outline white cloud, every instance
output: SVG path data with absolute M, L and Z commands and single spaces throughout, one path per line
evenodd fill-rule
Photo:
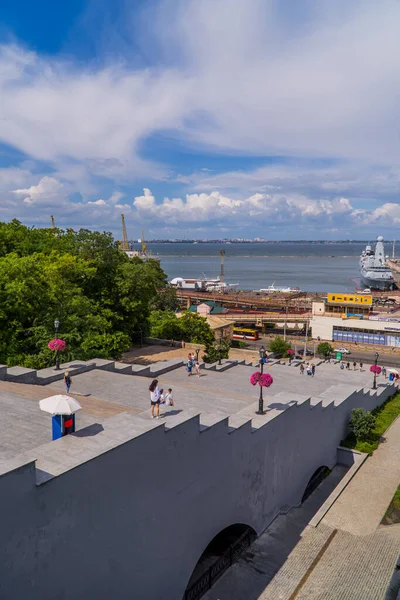
M 66 199 L 66 193 L 65 186 L 59 181 L 52 177 L 46 176 L 41 179 L 37 185 L 33 185 L 26 189 L 17 189 L 12 192 L 17 196 L 23 197 L 23 203 L 31 205 L 40 203 L 48 205 L 52 203 L 56 204 L 61 200 Z
M 16 46 L 3 46 L 0 56 L 0 91 L 2 99 L 2 119 L 0 123 L 0 139 L 37 159 L 59 161 L 65 158 L 82 161 L 91 172 L 105 171 L 111 177 L 150 175 L 153 164 L 140 158 L 139 143 L 151 135 L 166 130 L 197 147 L 202 144 L 216 149 L 263 154 L 267 152 L 293 154 L 331 155 L 398 162 L 400 143 L 398 133 L 399 111 L 396 99 L 399 93 L 400 55 L 398 51 L 398 24 L 400 20 L 400 3 L 395 0 L 385 0 L 381 4 L 368 0 L 348 2 L 311 0 L 303 14 L 298 10 L 296 23 L 291 14 L 272 0 L 191 0 L 178 3 L 167 0 L 151 6 L 152 19 L 147 22 L 146 39 L 141 42 L 153 48 L 154 67 L 136 68 L 112 59 L 103 67 L 89 67 L 27 52 Z M 130 35 L 137 42 L 139 33 L 132 28 Z M 159 56 L 154 56 L 157 46 L 160 50 Z
M 136 197 L 133 203 L 138 212 L 141 219 L 151 222 L 154 227 L 165 225 L 180 225 L 196 229 L 207 224 L 214 227 L 235 227 L 252 226 L 256 223 L 257 227 L 263 226 L 270 227 L 275 224 L 286 224 L 291 226 L 298 223 L 311 225 L 314 219 L 324 223 L 326 227 L 337 218 L 351 217 L 353 208 L 347 198 L 339 198 L 332 200 L 313 200 L 304 196 L 296 195 L 287 196 L 283 194 L 274 195 L 257 193 L 243 199 L 237 199 L 226 196 L 217 191 L 213 191 L 209 194 L 188 194 L 184 200 L 180 198 L 164 198 L 161 203 L 157 203 L 150 190 L 146 188 L 144 196 Z

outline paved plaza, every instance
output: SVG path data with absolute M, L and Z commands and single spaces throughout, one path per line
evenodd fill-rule
M 174 394 L 176 411 L 194 409 L 200 412 L 209 412 L 232 415 L 258 400 L 259 386 L 253 387 L 249 381 L 250 376 L 257 368 L 239 365 L 222 372 L 218 372 L 202 369 L 200 378 L 194 375 L 188 377 L 184 366 L 159 377 L 159 387 L 165 390 L 171 387 Z M 332 386 L 347 385 L 349 394 L 352 389 L 370 388 L 372 384 L 372 374 L 368 371 L 342 371 L 337 364 L 323 364 L 317 367 L 315 377 L 300 374 L 299 367 L 279 365 L 266 365 L 265 371 L 270 372 L 274 379 L 273 385 L 264 391 L 265 405 L 288 403 L 301 397 L 318 397 Z M 91 394 L 95 397 L 133 409 L 145 410 L 149 408 L 149 379 L 103 371 L 92 371 L 73 377 L 72 391 L 82 394 Z M 62 382 L 53 382 L 52 387 L 63 388 Z M 382 377 L 378 384 L 385 385 Z
M 165 390 L 172 387 L 176 405 L 172 408 L 161 407 L 161 413 L 167 425 L 169 419 L 180 413 L 182 417 L 187 413 L 212 413 L 221 417 L 235 414 L 249 407 L 258 400 L 259 388 L 251 386 L 249 379 L 256 367 L 236 365 L 223 372 L 202 369 L 200 377 L 193 375 L 189 378 L 183 366 L 159 377 L 159 386 Z M 51 416 L 39 410 L 38 401 L 43 398 L 64 391 L 63 381 L 56 381 L 46 386 L 0 382 L 0 393 L 2 412 L 0 423 L 0 459 L 6 459 L 51 441 Z M 103 423 L 105 419 L 121 412 L 142 413 L 144 418 L 149 418 L 149 378 L 110 372 L 96 369 L 73 377 L 71 393 L 81 404 L 84 409 L 77 414 L 77 430 L 95 423 Z M 352 390 L 372 386 L 372 377 L 369 371 L 342 371 L 337 364 L 323 364 L 317 366 L 315 377 L 300 374 L 299 367 L 276 364 L 267 365 L 265 370 L 270 372 L 274 379 L 273 385 L 264 392 L 266 410 L 284 408 L 288 403 L 305 398 L 320 399 L 321 395 L 330 401 L 339 390 L 350 395 Z M 386 385 L 382 377 L 378 385 Z

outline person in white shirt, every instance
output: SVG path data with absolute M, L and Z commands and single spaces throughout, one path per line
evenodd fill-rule
M 151 418 L 159 418 L 159 410 L 161 395 L 160 391 L 158 387 L 158 379 L 154 379 L 149 387 L 151 404 Z
M 167 406 L 174 406 L 173 396 L 172 394 L 172 390 L 170 387 L 164 397 L 164 401 Z

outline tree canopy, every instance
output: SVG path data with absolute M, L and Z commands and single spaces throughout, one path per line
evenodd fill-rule
M 202 344 L 211 344 L 214 340 L 214 336 L 210 327 L 205 318 L 195 313 L 185 312 L 179 319 L 176 314 L 171 311 L 166 311 L 156 310 L 151 312 L 149 321 L 150 325 L 150 335 L 155 338 L 166 339 L 184 340 L 184 341 Z
M 276 336 L 274 339 L 269 342 L 269 349 L 271 352 L 285 356 L 287 352 L 291 347 L 291 344 L 279 336 Z
M 9 223 L 0 223 L 0 362 L 9 365 L 17 364 L 39 369 L 52 363 L 53 354 L 46 345 L 54 336 L 54 319 L 60 319 L 59 336 L 67 342 L 67 348 L 63 355 L 63 360 L 88 359 L 95 357 L 118 358 L 140 335 L 148 333 L 150 308 L 166 285 L 166 277 L 157 260 L 144 261 L 139 258 L 129 259 L 126 254 L 119 250 L 110 233 L 91 232 L 85 229 L 78 230 L 42 229 L 29 228 L 14 220 Z
M 324 358 L 327 359 L 331 356 L 334 350 L 332 346 L 332 345 L 327 342 L 322 342 L 318 344 L 317 349 L 317 353 Z

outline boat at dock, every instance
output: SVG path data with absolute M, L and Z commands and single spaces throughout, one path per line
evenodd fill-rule
M 388 262 L 388 257 L 385 256 L 384 250 L 383 237 L 379 236 L 374 250 L 371 245 L 367 245 L 360 257 L 360 270 L 361 280 L 364 286 L 373 290 L 392 290 L 395 284 L 395 280 Z
M 256 292 L 261 293 L 269 294 L 270 293 L 298 293 L 302 291 L 301 289 L 297 287 L 293 287 L 275 286 L 275 282 L 272 282 L 274 283 L 266 288 L 263 288 L 259 290 L 255 290 Z

